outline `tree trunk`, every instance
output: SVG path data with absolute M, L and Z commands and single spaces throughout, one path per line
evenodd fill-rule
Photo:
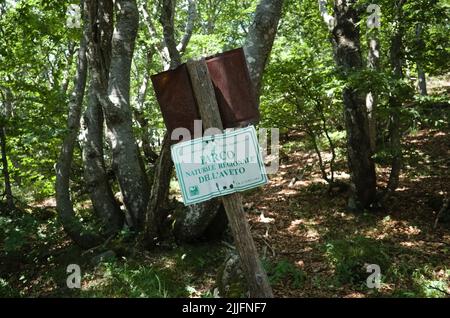
M 173 233 L 178 240 L 185 242 L 192 242 L 197 240 L 204 236 L 208 228 L 216 217 L 218 213 L 225 213 L 224 210 L 220 212 L 221 202 L 216 198 L 203 203 L 190 205 L 188 208 L 184 207 L 174 213 L 175 221 L 173 228 Z M 219 236 L 223 231 L 223 224 L 227 225 L 227 219 L 225 218 L 222 223 L 217 225 L 216 231 Z
M 422 64 L 420 60 L 422 58 L 422 54 L 418 54 L 420 55 L 416 64 L 417 65 L 418 79 L 418 87 L 420 95 L 425 96 L 427 95 L 427 86 L 426 77 Z M 422 36 L 422 24 L 418 23 L 416 27 L 416 40 L 420 51 L 423 50 L 425 45 Z
M 82 143 L 84 173 L 84 177 L 88 192 L 95 212 L 100 219 L 108 236 L 116 234 L 122 229 L 124 220 L 123 213 L 115 199 L 108 180 L 106 170 L 104 159 L 103 144 L 103 126 L 104 120 L 102 110 L 96 97 L 96 90 L 92 82 L 89 89 L 88 104 L 87 109 L 84 114 L 82 123 L 84 134 L 84 139 Z
M 177 50 L 179 51 L 181 55 L 184 53 L 192 35 L 194 28 L 194 24 L 197 16 L 197 12 L 196 1 L 194 0 L 188 0 L 188 18 L 187 20 L 184 34 L 181 40 L 177 46 Z
M 364 208 L 370 208 L 375 201 L 376 197 L 376 180 L 375 167 L 372 157 L 372 153 L 370 145 L 369 125 L 365 103 L 361 93 L 357 87 L 347 86 L 343 91 L 344 110 L 347 135 L 347 152 L 349 169 L 351 174 L 352 187 L 353 191 L 352 197 L 349 202 L 349 208 L 353 209 Z M 359 29 L 357 25 L 360 20 L 355 7 L 355 0 L 336 0 L 334 5 L 335 19 L 335 25 L 333 29 L 333 37 L 336 44 L 336 61 L 342 77 L 347 78 L 351 73 L 360 71 L 362 68 L 362 62 L 360 46 L 360 38 Z
M 418 86 L 420 95 L 424 96 L 428 95 L 427 90 L 426 75 L 421 65 L 419 64 L 417 65 L 418 77 Z
M 12 102 L 13 98 L 11 90 L 7 87 L 0 90 L 0 95 L 2 96 L 4 109 L 2 114 L 0 114 L 0 138 L 1 158 L 5 189 L 4 196 L 6 196 L 7 207 L 10 211 L 14 209 L 14 198 L 12 192 L 11 183 L 8 164 L 6 132 L 6 127 L 8 119 L 12 116 Z
M 70 190 L 70 180 L 71 166 L 73 159 L 73 152 L 76 142 L 80 126 L 80 119 L 86 83 L 87 73 L 87 62 L 86 53 L 87 41 L 86 39 L 88 30 L 86 28 L 81 41 L 78 55 L 76 76 L 74 82 L 74 90 L 71 96 L 69 104 L 68 125 L 68 132 L 64 139 L 60 155 L 56 167 L 56 199 L 59 218 L 67 234 L 79 245 L 84 248 L 90 248 L 100 243 L 103 239 L 100 235 L 86 232 L 82 225 L 76 217 L 71 199 Z M 83 7 L 84 2 L 83 0 L 81 6 Z
M 4 195 L 6 196 L 7 206 L 9 210 L 13 210 L 14 208 L 14 201 L 11 186 L 9 171 L 8 166 L 7 153 L 6 146 L 7 146 L 6 142 L 6 138 L 5 127 L 2 125 L 0 125 L 0 140 L 1 154 L 1 158 L 3 169 L 3 175 L 4 179 L 5 191 Z
M 104 159 L 103 142 L 103 128 L 104 120 L 101 106 L 97 99 L 97 95 L 106 93 L 106 84 L 108 81 L 108 73 L 110 65 L 111 47 L 111 39 L 113 28 L 113 4 L 109 1 L 101 0 L 99 1 L 89 1 L 87 7 L 87 15 L 89 18 L 89 27 L 88 60 L 92 76 L 89 90 L 88 101 L 88 105 L 83 117 L 83 123 L 84 139 L 82 144 L 83 154 L 84 176 L 87 187 L 93 206 L 94 210 L 104 226 L 104 233 L 109 236 L 116 234 L 122 229 L 124 221 L 124 216 L 112 192 L 107 176 Z
M 149 47 L 151 48 L 147 48 L 146 64 L 143 77 L 142 82 L 139 88 L 136 99 L 136 106 L 133 110 L 134 118 L 139 125 L 141 129 L 141 137 L 142 147 L 144 154 L 145 158 L 148 162 L 155 163 L 158 157 L 152 148 L 149 133 L 149 124 L 147 120 L 144 115 L 144 110 L 146 98 L 150 81 L 151 70 L 150 69 L 153 58 L 155 51 L 153 47 Z
M 174 35 L 174 20 L 176 0 L 162 0 L 162 12 L 160 17 L 160 21 L 163 27 L 163 32 L 165 45 L 168 50 L 170 58 L 170 68 L 176 68 L 181 62 L 181 55 L 177 48 L 177 46 Z
M 113 168 L 118 179 L 125 206 L 130 214 L 133 227 L 137 230 L 142 230 L 148 200 L 149 184 L 141 162 L 140 156 L 132 128 L 132 119 L 130 103 L 130 76 L 131 64 L 138 27 L 139 17 L 135 0 L 117 0 L 115 4 L 117 20 L 112 39 L 112 51 L 107 96 L 101 93 L 97 96 L 104 110 L 108 131 L 108 138 L 111 146 L 113 157 Z
M 260 0 L 255 12 L 255 16 L 246 38 L 244 49 L 250 74 L 254 87 L 256 95 L 259 99 L 263 73 L 271 51 L 278 27 L 278 23 L 282 13 L 283 0 Z
M 156 163 L 151 193 L 146 215 L 145 226 L 145 236 L 146 244 L 149 246 L 153 245 L 156 240 L 161 236 L 161 225 L 164 219 L 164 211 L 167 206 L 171 175 L 173 170 L 173 162 L 171 158 L 170 146 L 171 144 L 170 135 L 166 133 L 163 140 L 161 151 Z
M 63 96 L 66 96 L 70 80 L 71 71 L 75 53 L 76 43 L 72 41 L 70 41 L 68 47 L 67 52 L 68 50 L 67 57 L 67 62 L 66 67 L 64 71 L 63 78 L 61 86 L 61 92 Z
M 366 96 L 366 105 L 368 117 L 369 124 L 370 146 L 372 152 L 375 152 L 376 146 L 376 109 L 378 101 L 378 98 L 375 92 L 369 92 Z M 368 59 L 368 67 L 374 71 L 378 71 L 379 69 L 380 51 L 378 37 L 377 35 L 378 31 L 374 30 L 372 35 L 369 39 L 368 48 L 369 46 Z
M 389 129 L 390 139 L 390 149 L 392 157 L 391 170 L 384 199 L 385 200 L 393 193 L 398 186 L 401 169 L 402 155 L 400 129 L 400 123 L 401 97 L 399 92 L 395 91 L 389 99 L 390 109 Z M 391 39 L 390 60 L 394 79 L 400 82 L 403 78 L 403 42 L 402 7 L 405 1 L 406 0 L 400 0 L 398 5 L 397 20 L 397 27 L 394 34 Z

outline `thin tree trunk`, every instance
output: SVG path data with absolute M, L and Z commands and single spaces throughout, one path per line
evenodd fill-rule
M 420 95 L 424 96 L 428 95 L 427 90 L 426 75 L 421 65 L 419 64 L 417 65 L 418 77 L 418 83 L 419 91 Z
M 197 17 L 197 13 L 196 2 L 195 0 L 188 0 L 188 18 L 187 20 L 184 34 L 180 42 L 177 46 L 177 50 L 180 52 L 181 56 L 185 51 L 192 35 L 194 29 L 195 21 Z
M 155 26 L 148 12 L 148 7 L 146 2 L 142 2 L 140 9 L 143 14 L 143 22 L 147 29 L 148 33 L 150 37 L 156 39 L 161 37 L 157 33 Z M 164 40 L 160 40 L 162 41 L 157 41 L 154 45 L 155 50 L 157 51 L 160 56 L 164 69 L 170 68 L 170 57 Z
M 401 98 L 399 92 L 395 92 L 389 99 L 390 109 L 389 130 L 390 138 L 390 149 L 392 157 L 391 170 L 387 186 L 386 192 L 383 199 L 385 200 L 397 189 L 399 182 L 399 176 L 401 171 L 402 155 L 400 129 L 400 122 Z M 403 79 L 403 33 L 402 18 L 403 14 L 402 7 L 406 0 L 400 0 L 397 4 L 397 27 L 391 41 L 390 57 L 392 70 L 394 78 L 399 81 Z
M 102 242 L 103 238 L 97 234 L 86 232 L 82 225 L 76 217 L 71 199 L 70 190 L 70 180 L 71 166 L 73 159 L 73 153 L 77 138 L 80 126 L 80 119 L 86 83 L 87 73 L 87 63 L 86 52 L 87 42 L 86 37 L 88 32 L 86 28 L 81 41 L 78 55 L 76 75 L 74 81 L 74 90 L 71 96 L 69 104 L 68 125 L 68 132 L 64 139 L 60 155 L 56 167 L 56 199 L 59 218 L 67 234 L 79 245 L 84 248 L 90 248 Z M 81 8 L 85 1 L 81 0 Z
M 418 80 L 418 87 L 420 95 L 425 96 L 427 95 L 427 85 L 425 72 L 423 68 L 422 64 L 419 57 L 419 61 L 417 61 L 416 66 L 417 64 Z M 418 23 L 416 27 L 416 40 L 419 47 L 419 51 L 424 49 L 424 42 L 422 36 L 422 24 Z
M 366 105 L 368 117 L 369 124 L 370 144 L 372 152 L 375 152 L 376 146 L 376 109 L 378 101 L 378 97 L 375 92 L 371 91 L 366 96 Z M 369 51 L 368 54 L 368 68 L 378 72 L 379 68 L 380 52 L 378 37 L 377 34 L 377 30 L 373 30 L 374 34 L 371 35 L 368 42 Z
M 155 51 L 153 47 L 149 47 L 151 48 L 147 48 L 146 64 L 143 77 L 142 82 L 139 88 L 136 99 L 136 106 L 133 110 L 134 118 L 141 128 L 141 137 L 142 147 L 144 154 L 146 160 L 152 163 L 156 162 L 158 156 L 152 148 L 149 133 L 149 124 L 147 120 L 144 115 L 144 110 L 146 98 L 150 81 L 151 70 L 150 69 L 153 58 Z
M 270 54 L 277 31 L 278 25 L 282 12 L 283 0 L 260 0 L 255 12 L 255 16 L 247 34 L 244 49 L 250 74 L 254 87 L 256 95 L 259 99 L 262 83 L 262 76 Z
M 162 0 L 162 12 L 160 17 L 160 21 L 163 27 L 163 32 L 165 45 L 168 50 L 170 58 L 170 67 L 174 68 L 181 64 L 181 55 L 177 48 L 177 46 L 174 35 L 175 34 L 174 25 L 174 20 L 176 0 Z
M 64 96 L 67 94 L 68 86 L 69 85 L 72 65 L 74 59 L 76 42 L 75 43 L 71 41 L 68 46 L 67 51 L 67 59 L 66 70 L 65 68 L 61 87 L 61 92 Z
M 3 165 L 3 173 L 5 189 L 5 193 L 7 204 L 7 206 L 9 210 L 13 210 L 14 208 L 14 201 L 12 192 L 9 172 L 8 165 L 6 145 L 6 137 L 5 128 L 4 126 L 0 126 L 0 140 L 2 167 Z
M 108 138 L 111 146 L 113 157 L 113 168 L 117 177 L 123 197 L 125 206 L 130 213 L 133 226 L 136 230 L 142 230 L 149 194 L 149 187 L 148 180 L 142 165 L 140 156 L 132 128 L 132 117 L 130 103 L 130 78 L 131 64 L 138 27 L 139 15 L 135 0 L 117 0 L 115 3 L 117 20 L 112 39 L 112 52 L 107 95 L 101 94 L 97 96 L 104 110 L 108 131 Z
M 348 86 L 343 91 L 344 110 L 347 135 L 347 151 L 348 163 L 351 176 L 353 194 L 349 203 L 349 208 L 353 209 L 364 208 L 370 208 L 376 199 L 376 181 L 375 166 L 372 157 L 370 142 L 369 126 L 365 102 L 361 93 L 356 87 Z M 361 56 L 359 27 L 357 25 L 360 20 L 355 6 L 356 0 L 335 0 L 334 10 L 335 14 L 335 25 L 333 29 L 333 37 L 336 44 L 336 61 L 343 77 L 347 77 L 351 73 L 362 69 L 362 60 Z
M 164 218 L 163 209 L 167 206 L 171 175 L 173 170 L 173 162 L 171 158 L 170 147 L 171 144 L 170 135 L 166 133 L 163 140 L 161 151 L 155 166 L 155 172 L 153 177 L 153 181 L 150 198 L 147 210 L 145 224 L 145 236 L 146 244 L 150 246 L 154 244 L 161 234 L 161 225 Z
M 12 192 L 11 182 L 10 177 L 8 164 L 6 128 L 7 121 L 11 117 L 12 113 L 12 102 L 13 98 L 11 90 L 8 88 L 4 88 L 4 92 L 0 88 L 0 93 L 2 97 L 4 109 L 3 114 L 0 114 L 0 137 L 1 159 L 3 168 L 2 169 L 3 173 L 5 190 L 4 194 L 6 197 L 7 207 L 10 211 L 14 209 L 14 200 Z

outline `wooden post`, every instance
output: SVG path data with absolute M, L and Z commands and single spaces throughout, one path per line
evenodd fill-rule
M 266 274 L 259 259 L 255 244 L 251 235 L 250 229 L 245 216 L 240 195 L 237 193 L 221 197 L 223 202 L 243 269 L 246 278 L 250 289 L 250 296 L 254 298 L 272 298 L 273 294 Z M 203 124 L 204 129 L 213 128 L 217 128 L 223 130 L 222 122 L 212 82 L 211 81 L 205 60 L 203 59 L 197 61 L 191 61 L 187 62 L 187 66 L 195 96 Z

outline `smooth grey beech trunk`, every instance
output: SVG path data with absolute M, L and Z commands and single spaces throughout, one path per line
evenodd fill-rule
M 88 42 L 88 60 L 91 77 L 89 88 L 87 107 L 82 120 L 83 136 L 82 140 L 84 177 L 87 188 L 94 210 L 101 221 L 106 235 L 114 235 L 122 229 L 124 221 L 124 215 L 115 199 L 107 176 L 103 149 L 104 145 L 103 134 L 104 118 L 102 108 L 97 98 L 98 93 L 105 93 L 108 80 L 108 73 L 110 65 L 111 45 L 111 40 L 113 28 L 113 6 L 111 1 L 107 0 L 94 1 L 90 0 L 87 4 L 86 14 L 89 22 Z
M 272 49 L 273 43 L 276 35 L 284 1 L 282 0 L 260 0 L 255 12 L 255 17 L 249 29 L 244 46 L 244 50 L 251 78 L 254 85 L 256 96 L 259 96 L 262 82 L 263 73 Z
M 139 17 L 136 1 L 130 0 L 117 0 L 115 4 L 117 21 L 114 30 L 112 40 L 112 50 L 107 95 L 99 93 L 97 96 L 103 108 L 108 130 L 108 139 L 112 150 L 113 162 L 113 168 L 117 177 L 123 197 L 125 207 L 130 214 L 133 228 L 137 230 L 142 229 L 149 195 L 149 185 L 140 156 L 132 128 L 132 116 L 130 104 L 130 77 L 131 63 L 138 29 Z
M 348 162 L 351 178 L 353 194 L 349 202 L 349 208 L 355 209 L 364 208 L 370 208 L 376 200 L 376 179 L 375 168 L 371 150 L 368 118 L 363 94 L 355 86 L 347 86 L 343 91 L 344 110 L 347 136 L 347 152 Z M 334 7 L 334 26 L 332 30 L 333 39 L 336 46 L 336 54 L 335 58 L 337 65 L 342 77 L 346 78 L 354 73 L 359 71 L 363 68 L 360 45 L 360 36 L 358 24 L 360 20 L 355 6 L 356 0 L 335 0 Z
M 89 248 L 101 243 L 103 239 L 101 235 L 85 231 L 82 225 L 75 215 L 71 198 L 70 189 L 70 179 L 71 167 L 73 159 L 73 153 L 76 143 L 80 127 L 80 120 L 87 76 L 87 59 L 86 54 L 87 42 L 86 38 L 88 32 L 86 27 L 81 41 L 77 59 L 77 68 L 74 83 L 74 89 L 70 97 L 68 119 L 68 132 L 63 141 L 61 152 L 56 167 L 56 199 L 58 215 L 66 233 L 79 245 L 84 248 Z M 84 1 L 81 2 L 83 7 Z

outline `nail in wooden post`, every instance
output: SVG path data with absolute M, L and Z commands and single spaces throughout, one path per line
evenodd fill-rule
M 272 298 L 273 294 L 266 274 L 259 259 L 255 244 L 251 235 L 250 229 L 245 216 L 240 195 L 236 193 L 221 197 L 223 202 L 243 269 L 250 289 L 250 296 L 254 298 Z M 203 59 L 197 61 L 192 61 L 186 62 L 195 96 L 198 106 L 204 129 L 213 128 L 217 128 L 223 131 L 223 127 L 213 85 L 211 81 L 205 60 Z

